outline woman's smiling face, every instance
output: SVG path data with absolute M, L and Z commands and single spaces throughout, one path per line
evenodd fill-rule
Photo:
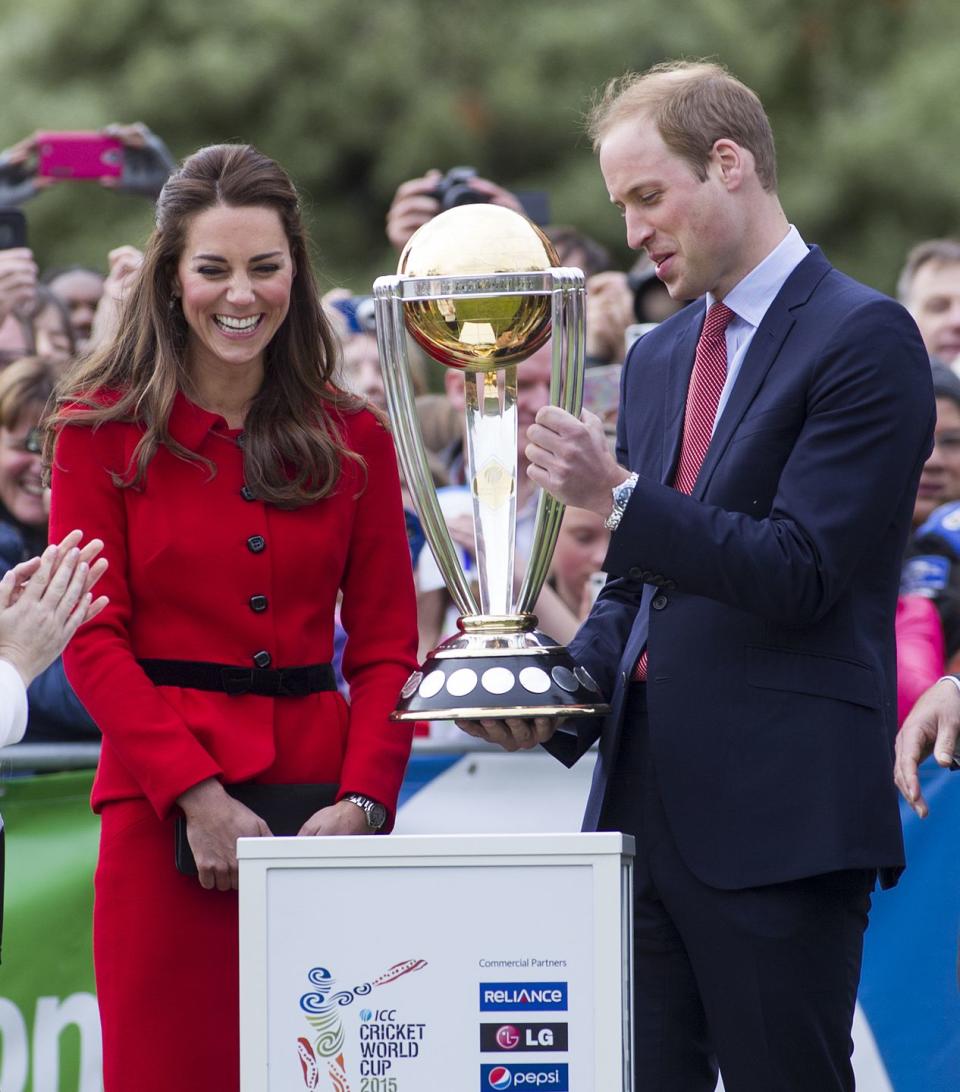
M 175 285 L 189 330 L 187 352 L 191 368 L 262 366 L 265 349 L 285 319 L 289 309 L 294 270 L 289 247 L 281 219 L 274 209 L 261 206 L 234 207 L 218 205 L 197 214 L 189 223 L 183 250 L 178 263 Z

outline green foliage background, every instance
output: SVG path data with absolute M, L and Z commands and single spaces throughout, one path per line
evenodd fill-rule
M 593 89 L 621 71 L 677 56 L 716 56 L 762 95 L 777 133 L 783 202 L 792 220 L 844 270 L 890 292 L 906 249 L 917 239 L 960 232 L 960 107 L 956 91 L 960 56 L 960 5 L 954 0 L 356 0 L 34 0 L 0 0 L 0 68 L 3 78 L 0 147 L 36 129 L 97 128 L 111 121 L 143 120 L 163 136 L 178 158 L 206 142 L 249 140 L 287 166 L 305 195 L 322 283 L 367 291 L 372 277 L 395 267 L 383 234 L 384 216 L 397 183 L 433 167 L 470 164 L 505 186 L 550 191 L 554 222 L 574 223 L 609 244 L 626 265 L 620 220 L 608 202 L 580 121 Z M 109 247 L 144 240 L 152 224 L 148 202 L 69 182 L 27 204 L 31 240 L 42 266 L 79 261 L 103 266 Z

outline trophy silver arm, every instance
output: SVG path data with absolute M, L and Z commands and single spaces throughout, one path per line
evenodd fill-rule
M 478 605 L 464 573 L 457 550 L 450 535 L 435 492 L 420 429 L 414 394 L 409 374 L 408 350 L 399 277 L 381 277 L 374 282 L 374 290 L 378 351 L 382 362 L 387 403 L 400 463 L 424 530 L 424 535 L 434 554 L 457 609 L 462 616 L 478 614 Z
M 585 352 L 584 313 L 584 276 L 581 270 L 561 268 L 553 270 L 555 285 L 552 297 L 553 349 L 550 402 L 557 406 L 578 417 L 582 408 Z M 565 505 L 542 489 L 535 516 L 531 553 L 515 607 L 519 614 L 531 614 L 546 578 L 562 520 Z

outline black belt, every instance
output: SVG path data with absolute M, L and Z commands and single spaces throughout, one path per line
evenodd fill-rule
M 331 663 L 314 664 L 298 667 L 273 669 L 263 668 L 249 668 L 205 662 L 158 659 L 142 659 L 137 661 L 153 683 L 162 686 L 175 686 L 210 691 L 224 692 L 231 695 L 252 694 L 267 696 L 300 697 L 323 691 L 334 691 L 338 688 Z

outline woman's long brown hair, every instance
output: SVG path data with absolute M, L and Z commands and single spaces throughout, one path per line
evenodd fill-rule
M 344 456 L 362 464 L 362 458 L 344 447 L 336 419 L 364 405 L 333 382 L 338 355 L 336 339 L 322 311 L 309 259 L 298 194 L 282 167 L 250 146 L 224 144 L 199 149 L 168 179 L 157 201 L 155 229 L 146 247 L 144 261 L 123 309 L 116 337 L 71 369 L 56 389 L 53 410 L 46 420 L 44 456 L 47 467 L 53 460 L 57 433 L 63 427 L 95 427 L 109 421 L 136 422 L 145 430 L 124 473 L 113 475 L 118 487 L 144 486 L 148 464 L 161 444 L 185 460 L 199 463 L 215 474 L 215 465 L 179 444 L 169 433 L 169 417 L 178 391 L 191 391 L 186 359 L 187 325 L 180 306 L 174 299 L 174 278 L 192 216 L 215 206 L 272 208 L 283 224 L 295 270 L 288 315 L 265 351 L 264 380 L 245 417 L 243 450 L 246 483 L 258 498 L 284 508 L 298 508 L 330 494 L 336 486 Z

